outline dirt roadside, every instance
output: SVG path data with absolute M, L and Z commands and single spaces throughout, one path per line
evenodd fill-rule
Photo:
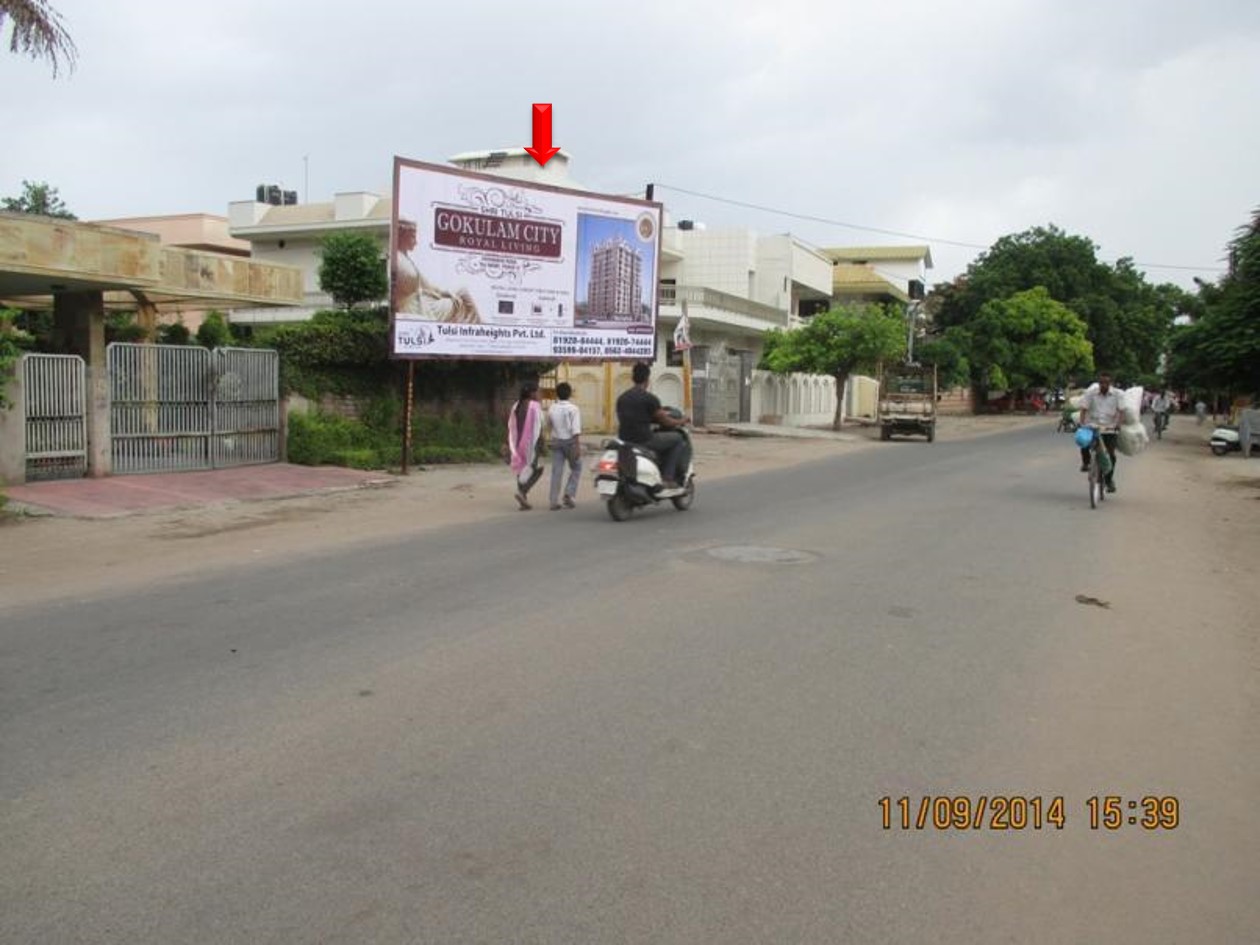
M 105 520 L 43 517 L 12 517 L 0 525 L 0 610 L 59 598 L 117 592 L 249 562 L 276 561 L 358 543 L 400 538 L 436 528 L 521 514 L 512 502 L 509 478 L 501 465 L 430 467 L 407 478 L 396 478 L 386 487 L 284 499 L 219 504 L 202 508 L 148 512 Z M 878 446 L 878 428 L 846 427 L 846 440 L 697 435 L 697 464 L 707 481 L 789 466 Z M 940 441 L 965 439 L 1029 425 L 1053 423 L 1045 417 L 942 417 L 939 430 Z M 588 459 L 579 501 L 591 502 Z M 545 497 L 531 514 L 546 515 Z

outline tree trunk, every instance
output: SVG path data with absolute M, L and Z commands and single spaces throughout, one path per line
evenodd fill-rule
M 845 386 L 850 373 L 838 373 L 834 376 L 836 384 L 836 408 L 833 420 L 833 430 L 839 431 L 842 427 Z

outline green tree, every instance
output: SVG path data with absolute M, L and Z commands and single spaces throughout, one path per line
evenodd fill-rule
M 1178 329 L 1173 339 L 1169 374 L 1176 384 L 1206 390 L 1223 390 L 1231 393 L 1260 394 L 1260 209 L 1256 209 L 1249 223 L 1239 228 L 1228 248 L 1229 270 L 1217 285 L 1201 284 L 1197 304 L 1190 309 L 1197 316 L 1191 324 Z
M 1016 293 L 1040 285 L 1046 288 L 1051 298 L 1069 305 L 1073 299 L 1106 293 L 1109 288 L 1108 268 L 1097 260 L 1095 244 L 1086 237 L 1067 234 L 1053 224 L 1001 237 L 968 267 L 966 273 L 941 293 L 945 296 L 928 307 L 933 311 L 936 325 L 941 328 L 968 324 L 987 301 L 1007 298 Z
M 914 358 L 924 364 L 934 365 L 937 369 L 938 384 L 942 389 L 967 385 L 971 379 L 971 369 L 968 354 L 969 343 L 964 329 L 952 328 L 945 332 L 928 337 L 915 345 Z
M 347 232 L 330 234 L 324 238 L 321 250 L 322 257 L 318 272 L 319 287 L 332 298 L 337 305 L 349 309 L 367 303 L 375 303 L 384 299 L 388 290 L 386 264 L 380 243 L 372 236 L 364 233 Z
M 216 311 L 211 311 L 206 316 L 196 332 L 196 339 L 198 344 L 207 348 L 227 347 L 231 344 L 232 338 L 228 323 L 223 315 Z
M 0 32 L 11 23 L 10 52 L 29 56 L 36 60 L 43 58 L 49 60 L 55 77 L 63 62 L 72 72 L 77 56 L 77 50 L 59 15 L 46 0 L 0 0 Z
M 57 189 L 44 182 L 22 181 L 22 194 L 18 197 L 0 198 L 0 208 L 10 212 L 25 213 L 73 220 L 78 218 L 68 210 Z
M 1097 362 L 1107 365 L 1117 376 L 1131 378 L 1157 371 L 1174 317 L 1184 310 L 1186 294 L 1172 285 L 1151 286 L 1127 257 L 1112 266 L 1097 260 L 1097 246 L 1086 237 L 1068 234 L 1053 225 L 1004 236 L 969 266 L 965 275 L 951 283 L 935 287 L 926 306 L 938 330 L 968 326 L 986 303 L 1043 285 L 1052 299 L 1067 306 L 1084 320 Z
M 850 375 L 861 370 L 875 371 L 881 362 L 891 360 L 904 354 L 906 345 L 905 326 L 901 313 L 892 307 L 866 306 L 845 306 L 815 315 L 804 326 L 785 332 L 771 333 L 767 340 L 768 353 L 763 359 L 768 369 L 778 373 L 804 372 L 831 375 L 836 381 L 837 403 L 832 429 L 840 429 L 842 420 L 842 403 L 844 386 Z
M 1046 288 L 1039 286 L 1004 299 L 988 301 L 964 329 L 972 377 L 980 394 L 986 394 L 990 390 L 1024 390 L 1031 386 L 1061 384 L 1067 377 L 1093 371 L 1093 348 L 1086 336 L 1086 325 L 1073 311 L 1053 299 Z

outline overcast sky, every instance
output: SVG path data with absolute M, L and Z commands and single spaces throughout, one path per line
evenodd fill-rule
M 80 49 L 77 71 L 55 80 L 44 65 L 0 50 L 0 195 L 17 195 L 22 178 L 47 180 L 84 219 L 198 211 L 224 214 L 230 200 L 251 199 L 256 183 L 279 182 L 305 196 L 304 155 L 309 155 L 309 199 L 387 187 L 394 155 L 439 162 L 461 151 L 528 144 L 532 102 L 554 103 L 555 141 L 573 156 L 572 178 L 595 190 L 627 194 L 650 182 L 926 239 L 936 261 L 930 280 L 950 279 L 965 268 L 981 248 L 1007 233 L 1050 222 L 1095 240 L 1104 259 L 1132 256 L 1156 283 L 1216 274 L 1146 266 L 1219 267 L 1224 245 L 1260 202 L 1260 3 L 1255 0 L 935 0 L 642 0 L 636 3 L 406 2 L 365 0 L 326 9 L 319 0 L 53 0 Z M 793 234 L 822 246 L 909 242 L 906 238 L 756 212 L 660 188 L 672 217 Z

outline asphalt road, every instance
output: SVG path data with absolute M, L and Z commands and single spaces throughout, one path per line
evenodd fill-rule
M 0 613 L 0 941 L 7 943 L 407 943 L 1260 942 L 1260 743 L 1253 731 L 1260 694 L 1255 622 L 1206 578 L 1188 586 L 1160 566 L 1168 547 L 1150 540 L 1161 497 L 1141 461 L 1120 465 L 1117 497 L 1092 513 L 1068 444 L 1038 429 L 961 443 L 904 441 L 788 470 L 705 483 L 689 513 L 661 507 L 616 525 L 591 501 L 572 513 L 541 511 L 355 550 L 295 549 L 292 559 L 129 593 Z M 978 829 L 936 829 L 934 804 L 918 830 L 922 798 L 988 798 Z M 1120 796 L 1121 829 L 1092 828 L 1088 798 Z M 1127 824 L 1148 794 L 1167 799 L 1161 829 Z M 1207 529 L 1175 540 L 1209 548 Z M 888 797 L 893 827 L 884 830 L 880 799 Z

